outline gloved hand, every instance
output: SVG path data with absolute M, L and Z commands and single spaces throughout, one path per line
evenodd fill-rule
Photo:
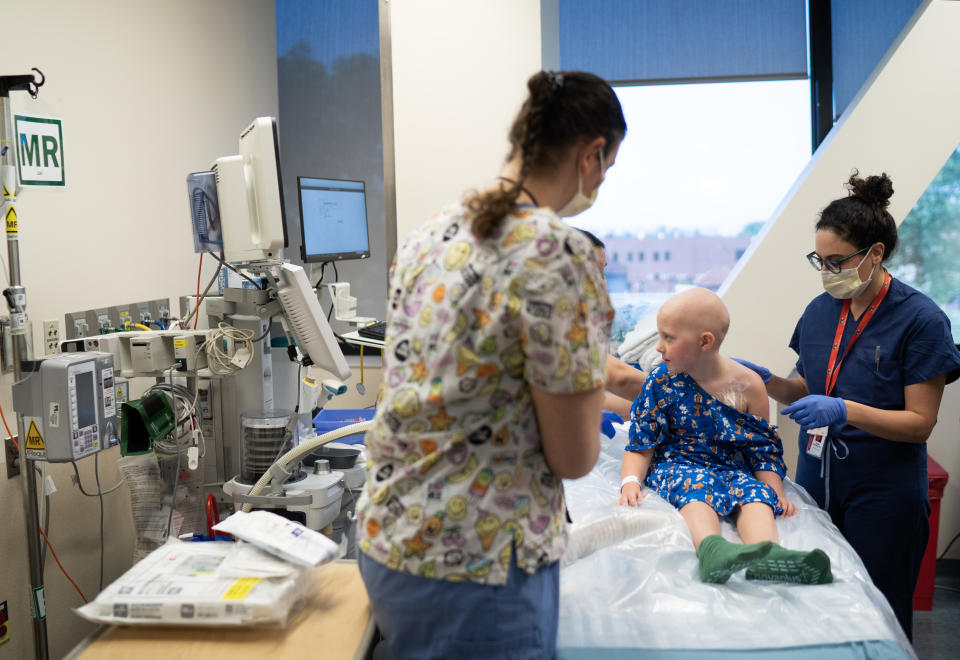
M 840 398 L 821 395 L 808 395 L 799 399 L 789 406 L 783 409 L 782 413 L 787 415 L 801 426 L 802 430 L 806 431 L 810 429 L 828 426 L 845 421 L 847 412 L 844 400 Z
M 614 422 L 619 423 L 623 423 L 621 416 L 616 413 L 609 411 L 602 411 L 601 432 L 609 438 L 615 437 L 616 431 L 613 425 Z
M 772 377 L 772 373 L 767 368 L 753 363 L 744 359 L 738 358 L 731 358 L 735 361 L 757 373 L 761 378 L 764 384 L 768 383 Z

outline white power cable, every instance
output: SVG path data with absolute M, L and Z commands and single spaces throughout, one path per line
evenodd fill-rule
M 244 368 L 252 361 L 254 347 L 253 342 L 255 335 L 253 331 L 236 328 L 220 321 L 217 328 L 209 333 L 204 344 L 207 357 L 208 366 L 213 373 L 220 375 L 229 375 L 237 372 Z M 220 345 L 224 341 L 241 344 L 230 354 L 223 350 Z

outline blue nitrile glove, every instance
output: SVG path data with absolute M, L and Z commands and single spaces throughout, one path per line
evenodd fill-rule
M 815 428 L 831 426 L 836 423 L 845 421 L 847 412 L 844 400 L 840 398 L 821 395 L 808 395 L 799 399 L 789 406 L 783 409 L 782 413 L 787 415 L 799 424 L 804 431 Z
M 602 411 L 601 432 L 609 438 L 614 438 L 616 434 L 616 431 L 613 425 L 614 422 L 619 423 L 623 423 L 623 420 L 620 415 L 611 411 Z
M 761 378 L 764 384 L 766 384 L 770 381 L 772 374 L 768 368 L 753 363 L 744 359 L 738 358 L 731 358 L 735 361 L 757 373 Z

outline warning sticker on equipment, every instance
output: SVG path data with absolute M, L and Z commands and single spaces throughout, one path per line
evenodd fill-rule
M 45 458 L 45 446 L 43 437 L 37 424 L 37 418 L 33 417 L 26 417 L 25 420 L 28 429 L 25 442 L 25 449 L 28 458 Z
M 12 335 L 16 335 L 25 334 L 26 326 L 26 316 L 25 312 L 13 312 L 10 316 L 10 327 Z
M 5 215 L 6 234 L 18 234 L 18 224 L 17 215 L 14 207 L 11 205 Z

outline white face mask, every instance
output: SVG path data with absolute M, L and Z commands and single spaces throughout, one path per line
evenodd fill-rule
M 571 217 L 579 214 L 591 207 L 595 201 L 597 197 L 598 188 L 595 188 L 590 196 L 585 195 L 582 191 L 582 173 L 578 170 L 578 191 L 570 201 L 557 211 L 558 217 Z M 606 169 L 604 163 L 603 152 L 599 151 L 599 157 L 601 169 L 601 174 Z
M 823 271 L 821 275 L 824 289 L 832 296 L 837 299 L 848 299 L 855 298 L 868 288 L 872 278 L 875 267 L 871 269 L 870 275 L 866 281 L 861 281 L 858 268 L 870 255 L 869 251 L 857 266 L 849 269 L 843 269 L 838 273 Z

